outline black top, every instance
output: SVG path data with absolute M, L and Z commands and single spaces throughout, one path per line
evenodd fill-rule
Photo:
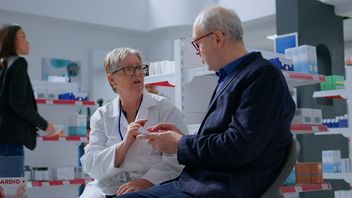
M 47 128 L 48 123 L 44 118 L 39 115 L 36 104 L 31 83 L 27 71 L 27 63 L 25 59 L 21 57 L 19 57 L 8 70 L 5 85 L 0 85 L 4 87 L 3 95 L 0 98 L 0 116 L 2 116 L 2 124 L 0 127 L 0 143 L 13 143 L 22 144 L 30 149 L 34 149 L 36 144 L 37 127 L 43 130 Z

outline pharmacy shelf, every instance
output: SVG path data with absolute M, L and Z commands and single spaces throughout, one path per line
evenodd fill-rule
M 328 190 L 332 190 L 331 185 L 328 183 L 324 183 L 322 184 L 299 184 L 292 186 L 281 186 L 280 189 L 282 193 L 291 193 L 308 192 L 315 191 Z
M 156 75 L 146 76 L 145 79 L 145 84 L 150 85 L 158 86 L 173 87 L 175 86 L 175 77 L 174 73 L 170 73 L 168 74 L 164 74 Z
M 290 86 L 295 87 L 309 85 L 318 83 L 323 82 L 325 81 L 325 77 L 322 75 L 317 75 L 304 73 L 296 72 L 281 70 L 286 79 L 287 82 Z M 203 67 L 199 67 L 188 69 L 186 70 L 185 77 L 185 82 L 188 83 L 192 81 L 194 77 L 209 75 L 215 75 L 215 73 L 211 71 L 210 72 L 206 66 L 201 66 Z
M 346 91 L 343 89 L 339 89 L 337 90 L 333 90 L 321 91 L 317 91 L 313 93 L 313 98 L 325 98 L 342 99 L 348 99 L 348 95 Z
M 308 134 L 319 133 L 321 134 L 326 133 L 328 132 L 328 128 L 324 125 L 312 124 L 300 124 L 292 123 L 291 125 L 291 129 L 292 133 L 297 134 Z M 200 126 L 200 124 L 189 124 L 191 125 L 187 125 L 188 132 L 192 135 L 197 133 Z
M 300 134 L 317 133 L 326 133 L 328 132 L 328 128 L 324 125 L 310 124 L 297 124 L 293 123 L 292 125 L 291 123 L 291 131 L 296 134 Z M 200 126 L 200 124 L 191 124 L 187 126 L 187 127 L 190 134 L 196 134 Z
M 325 81 L 325 77 L 322 75 L 318 75 L 296 72 L 281 70 L 284 75 L 287 81 L 290 86 L 295 87 L 309 85 L 319 83 Z M 174 87 L 175 85 L 175 77 L 174 73 L 169 73 L 171 74 L 167 74 L 153 75 L 145 77 L 145 84 L 159 86 Z M 211 71 L 210 72 L 206 66 L 201 66 L 199 67 L 192 68 L 190 69 L 186 69 L 184 78 L 184 82 L 187 83 L 191 82 L 195 77 L 198 77 L 208 75 L 215 75 L 215 73 Z
M 61 186 L 72 185 L 76 185 L 85 184 L 91 181 L 93 181 L 93 179 L 89 178 L 80 178 L 82 179 L 65 180 L 61 180 L 43 181 L 31 181 L 27 182 L 27 186 L 28 188 L 35 187 L 39 187 L 56 186 Z
M 323 82 L 325 81 L 325 77 L 322 75 L 310 74 L 306 73 L 296 72 L 281 70 L 286 79 L 288 85 L 290 85 L 290 87 L 296 87 L 309 85 L 318 83 Z
M 78 142 L 86 142 L 88 141 L 88 137 L 82 136 L 38 136 L 37 139 L 41 141 L 50 141 L 55 142 L 59 141 Z
M 351 184 L 352 182 L 352 173 L 323 173 L 323 178 L 326 179 L 340 179 L 340 180 L 342 179 L 346 181 L 346 182 Z
M 334 135 L 339 134 L 343 135 L 343 136 L 348 138 L 352 138 L 352 128 L 328 128 L 328 132 L 318 132 L 314 134 L 317 135 Z
M 56 105 L 69 105 L 86 106 L 95 106 L 95 102 L 93 101 L 82 101 L 70 100 L 66 100 L 48 99 L 36 99 L 36 103 L 39 104 Z
M 328 132 L 328 128 L 324 125 L 312 124 L 302 124 L 292 123 L 291 125 L 291 129 L 292 133 L 297 134 L 309 134 L 318 133 L 316 132 L 324 133 Z
M 210 72 L 206 66 L 200 66 L 202 67 L 198 67 L 187 69 L 186 68 L 184 79 L 184 83 L 189 83 L 196 77 L 211 75 L 215 75 L 215 72 L 211 71 Z

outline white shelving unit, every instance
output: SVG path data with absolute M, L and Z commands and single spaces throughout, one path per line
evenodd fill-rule
M 55 178 L 52 169 L 60 167 L 78 167 L 78 148 L 80 144 L 88 141 L 88 137 L 76 136 L 57 136 L 53 137 L 39 136 L 37 138 L 37 145 L 34 151 L 25 150 L 25 165 L 29 165 L 31 167 L 49 167 L 49 174 L 51 178 Z M 78 185 L 85 184 L 93 179 L 87 178 L 76 178 L 71 180 L 59 180 L 55 179 L 48 181 L 31 181 L 27 182 L 27 187 L 28 197 L 46 197 L 50 194 L 50 198 L 69 197 L 78 197 L 79 192 Z M 37 99 L 38 109 L 41 115 L 51 122 L 54 123 L 59 123 L 67 126 L 70 121 L 70 117 L 68 115 L 75 113 L 88 107 L 94 107 L 96 102 L 92 101 L 57 100 L 48 99 Z
M 324 179 L 336 179 L 345 180 L 346 182 L 351 184 L 352 182 L 352 173 L 324 173 L 323 176 Z
M 332 190 L 331 185 L 328 183 L 324 183 L 322 184 L 303 184 L 291 186 L 282 186 L 280 189 L 282 193 L 291 193 L 308 192 L 315 191 L 328 190 Z
M 90 178 L 77 178 L 79 179 L 67 180 L 61 180 L 43 181 L 33 181 L 27 182 L 27 187 L 30 188 L 41 187 L 58 186 L 68 186 L 86 184 L 94 180 Z
M 346 80 L 345 85 L 345 89 L 337 90 L 320 91 L 314 92 L 313 97 L 316 98 L 324 98 L 341 99 L 345 99 L 347 103 L 348 121 L 348 127 L 346 128 L 329 128 L 327 133 L 318 133 L 316 134 L 323 135 L 331 135 L 340 134 L 349 139 L 349 158 L 352 158 L 352 147 L 351 143 L 352 133 L 352 67 L 350 66 L 346 66 L 345 68 Z M 340 179 L 344 180 L 351 185 L 352 185 L 352 173 L 324 173 L 323 177 L 325 178 L 323 179 Z
M 208 70 L 207 65 L 201 65 L 201 59 L 196 55 L 194 50 L 190 44 L 191 40 L 187 38 L 182 38 L 174 42 L 175 61 L 176 69 L 175 73 L 149 76 L 145 80 L 146 84 L 157 84 L 161 82 L 179 86 L 175 86 L 175 105 L 184 113 L 189 129 L 190 134 L 195 134 L 199 128 L 199 124 L 203 118 L 209 102 L 212 92 L 216 86 L 217 78 L 214 72 Z M 288 71 L 282 71 L 287 81 L 290 88 L 314 84 L 325 81 L 325 77 L 322 75 L 316 75 L 304 73 Z M 298 134 L 302 134 L 315 133 L 319 132 L 323 133 L 327 132 L 327 128 L 323 125 L 292 124 L 291 128 L 293 133 Z
M 336 90 L 320 91 L 314 92 L 313 97 L 316 98 L 328 98 L 341 99 L 345 99 L 347 103 L 347 110 L 349 119 L 348 120 L 348 126 L 347 130 L 351 131 L 352 134 L 352 66 L 346 66 L 345 69 L 346 76 L 345 89 Z
M 70 142 L 88 142 L 88 135 L 87 137 L 77 136 L 55 136 L 51 137 L 43 136 L 39 136 L 38 138 L 37 136 L 37 141 L 41 141 L 56 142 L 60 141 L 65 142 L 65 141 Z

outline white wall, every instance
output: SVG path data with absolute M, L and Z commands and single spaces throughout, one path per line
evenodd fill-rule
M 157 29 L 167 27 L 173 26 L 188 25 L 193 25 L 194 20 L 199 13 L 201 11 L 207 7 L 211 5 L 216 5 L 218 1 L 212 0 L 149 0 L 149 30 Z
M 91 49 L 112 49 L 116 47 L 131 47 L 141 49 L 141 51 L 146 51 L 146 40 L 137 32 L 126 31 L 107 28 L 102 26 L 100 27 L 54 19 L 52 19 L 4 11 L 0 11 L 0 24 L 7 23 L 19 23 L 24 29 L 30 44 L 30 54 L 27 59 L 29 63 L 29 73 L 32 80 L 41 80 L 41 59 L 44 57 L 60 58 L 81 61 L 82 67 L 82 91 L 89 91 L 89 53 Z
M 148 0 L 105 0 L 101 1 L 91 0 L 64 0 L 56 1 L 38 0 L 34 1 L 20 0 L 0 0 L 1 9 L 20 12 L 30 14 L 41 16 L 56 18 L 88 23 L 104 25 L 113 27 L 117 27 L 135 30 L 144 31 L 148 28 Z
M 64 0 L 56 1 L 36 0 L 35 2 L 24 0 L 0 0 L 1 10 L 7 10 L 14 11 L 36 15 L 56 18 L 88 23 L 141 31 L 149 31 L 167 27 L 191 25 L 199 12 L 205 8 L 212 5 L 221 5 L 236 10 L 243 21 L 247 21 L 275 14 L 275 0 L 239 0 L 235 1 L 231 0 L 105 0 L 101 1 L 91 0 Z
M 190 25 L 188 26 L 184 26 L 176 27 L 165 29 L 161 29 L 154 31 L 152 31 L 148 33 L 147 45 L 147 52 L 146 56 L 149 62 L 164 60 L 174 60 L 174 40 L 179 39 L 186 36 L 191 38 L 192 34 L 192 26 Z
M 90 95 L 93 100 L 101 96 L 105 98 L 110 98 L 113 94 L 105 79 L 105 73 L 97 70 L 92 70 L 90 75 L 92 50 L 110 50 L 117 47 L 130 47 L 140 49 L 145 62 L 164 60 L 174 60 L 173 47 L 173 41 L 184 36 L 191 36 L 191 26 L 186 26 L 160 29 L 149 32 L 142 32 L 87 24 L 58 19 L 37 16 L 2 10 L 0 13 L 0 24 L 7 23 L 19 23 L 24 29 L 30 44 L 30 55 L 26 57 L 29 64 L 28 72 L 32 80 L 41 80 L 41 61 L 43 57 L 60 58 L 81 61 L 82 67 L 82 91 L 86 91 L 95 94 L 94 98 Z M 103 64 L 104 55 L 100 55 L 101 61 Z
M 234 9 L 240 17 L 243 22 L 263 17 L 272 15 L 276 13 L 276 9 L 275 0 L 242 0 L 238 1 L 230 0 L 218 0 L 219 5 L 221 5 L 228 8 Z

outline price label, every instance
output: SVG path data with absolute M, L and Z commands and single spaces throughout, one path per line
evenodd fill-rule
M 314 75 L 312 76 L 313 80 L 318 81 L 320 81 L 320 79 L 318 75 Z
M 46 104 L 52 105 L 53 104 L 54 104 L 53 100 L 46 100 Z
M 312 131 L 314 132 L 318 132 L 319 131 L 319 127 L 317 126 L 312 126 Z
M 295 186 L 296 193 L 297 192 L 303 192 L 302 186 Z
M 66 180 L 64 182 L 63 180 L 63 185 L 70 185 L 70 182 Z

